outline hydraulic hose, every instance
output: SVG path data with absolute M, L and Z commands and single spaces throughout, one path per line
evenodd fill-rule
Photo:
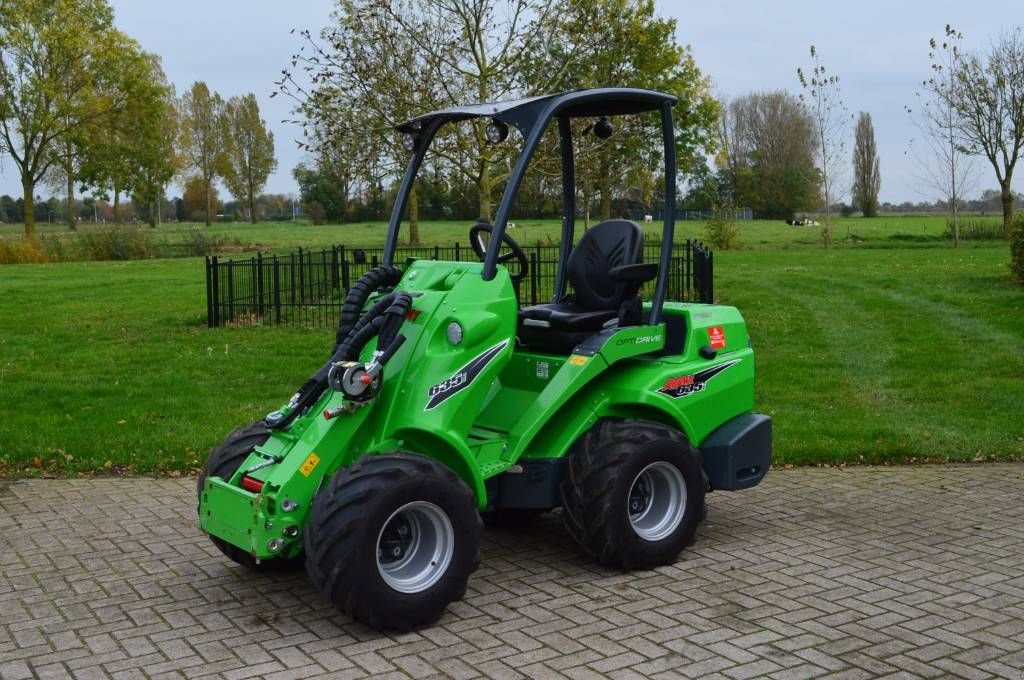
M 268 426 L 274 429 L 284 429 L 299 415 L 305 411 L 319 399 L 328 385 L 328 374 L 332 364 L 351 353 L 350 348 L 341 353 L 347 339 L 360 329 L 364 328 L 376 318 L 380 318 L 394 302 L 395 294 L 390 294 L 381 299 L 360 319 L 359 314 L 371 294 L 380 289 L 395 286 L 402 276 L 401 270 L 393 266 L 379 266 L 367 272 L 351 287 L 343 304 L 341 316 L 336 332 L 336 341 L 328 361 L 300 387 L 288 403 L 289 413 L 277 419 L 269 415 L 266 420 Z M 362 343 L 359 349 L 368 342 L 370 335 Z
M 398 283 L 402 275 L 401 270 L 393 266 L 379 266 L 365 273 L 349 290 L 342 308 L 338 327 L 336 333 L 336 341 L 333 353 L 349 334 L 360 318 L 360 314 L 371 294 L 379 289 L 392 287 Z

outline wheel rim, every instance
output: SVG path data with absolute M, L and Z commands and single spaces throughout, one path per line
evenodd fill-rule
M 424 501 L 415 501 L 403 505 L 388 518 L 378 536 L 376 555 L 378 570 L 385 583 L 394 590 L 404 593 L 418 593 L 430 588 L 444 575 L 452 559 L 455 543 L 453 527 L 447 514 L 437 505 Z
M 646 466 L 636 477 L 632 483 L 627 501 L 627 508 L 630 523 L 635 533 L 641 538 L 648 541 L 659 541 L 670 535 L 679 526 L 686 512 L 687 496 L 686 486 L 682 474 L 677 467 L 667 462 L 659 461 Z

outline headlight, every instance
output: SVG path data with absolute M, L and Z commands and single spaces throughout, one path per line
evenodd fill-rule
M 405 150 L 409 152 L 413 152 L 416 148 L 417 142 L 416 136 L 411 133 L 403 133 L 402 143 Z
M 461 343 L 463 339 L 463 327 L 457 322 L 453 321 L 447 326 L 446 333 L 447 338 L 452 345 L 457 345 Z

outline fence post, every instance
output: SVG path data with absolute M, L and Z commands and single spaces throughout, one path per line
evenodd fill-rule
M 230 260 L 227 262 L 228 268 L 228 320 L 233 323 L 234 320 L 234 284 L 233 269 L 234 261 Z
M 459 242 L 455 242 L 454 246 L 455 262 L 461 262 L 460 246 Z
M 290 305 L 294 308 L 296 301 L 295 297 L 296 285 L 296 276 L 295 253 L 291 253 L 290 256 Z
M 539 260 L 536 253 L 530 253 L 530 276 L 531 298 L 531 304 L 534 305 L 538 304 L 538 297 L 537 293 L 538 281 L 538 266 Z
M 299 284 L 298 282 L 299 290 L 299 302 L 305 302 L 305 274 L 303 262 L 303 253 L 302 248 L 299 248 L 298 253 L 298 264 Z
M 692 278 L 693 252 L 691 239 L 687 239 L 684 253 L 683 280 L 683 292 L 687 297 L 684 299 L 693 299 L 690 296 L 692 285 Z
M 218 256 L 212 256 L 212 271 L 211 275 L 213 294 L 213 323 L 215 327 L 220 325 L 220 301 L 219 276 L 219 260 Z
M 328 251 L 325 249 L 321 251 L 322 274 L 321 281 L 321 286 L 318 295 L 322 299 L 328 296 L 328 286 L 333 284 L 333 280 L 332 263 L 328 261 L 327 255 Z M 332 261 L 333 259 L 333 245 L 332 247 Z
M 332 289 L 337 290 L 340 286 L 340 267 L 339 246 L 332 246 L 332 281 L 331 279 Z
M 714 301 L 713 252 L 709 249 L 706 249 L 707 264 L 706 269 L 706 274 L 707 296 L 706 302 L 713 305 Z
M 275 325 L 281 325 L 281 319 L 280 283 L 278 257 L 274 254 L 273 259 L 273 300 L 275 311 Z
M 207 255 L 205 259 L 206 293 L 208 324 L 208 328 L 213 328 L 215 325 L 213 313 L 212 295 L 213 295 L 212 285 L 211 262 L 211 258 Z
M 262 253 L 257 253 L 257 274 L 258 272 L 257 283 L 258 311 L 258 316 L 262 319 L 265 310 L 264 303 L 264 273 Z
M 539 270 L 542 254 L 542 249 L 539 240 L 535 245 L 535 251 L 536 263 L 533 267 L 533 271 L 535 271 L 537 284 L 534 289 L 533 304 L 538 304 L 538 300 L 540 294 L 538 290 L 540 283 L 540 274 Z M 554 291 L 552 297 L 557 295 L 558 291 Z

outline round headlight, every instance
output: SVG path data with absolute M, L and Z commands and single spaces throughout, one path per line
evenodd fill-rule
M 402 143 L 405 150 L 409 152 L 413 152 L 415 150 L 417 141 L 416 136 L 411 133 L 403 133 Z
M 485 132 L 487 141 L 492 144 L 497 144 L 503 141 L 507 138 L 509 130 L 507 125 L 500 121 L 495 120 L 491 120 L 486 127 Z
M 267 545 L 268 552 L 278 552 L 284 547 L 285 543 L 283 539 L 279 538 L 274 538 L 269 541 Z
M 446 332 L 447 338 L 451 344 L 456 345 L 460 344 L 463 339 L 463 327 L 457 322 L 452 321 L 447 327 Z

